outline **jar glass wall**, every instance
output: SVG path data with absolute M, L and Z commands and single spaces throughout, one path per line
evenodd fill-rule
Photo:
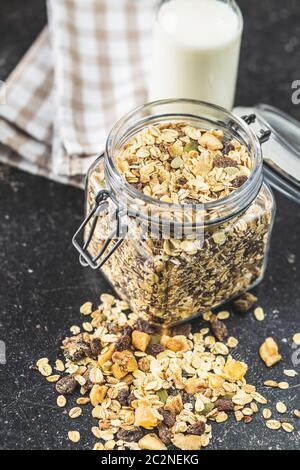
M 101 269 L 116 291 L 139 315 L 146 315 L 151 321 L 168 324 L 185 320 L 216 307 L 251 288 L 262 280 L 266 264 L 275 209 L 273 197 L 269 189 L 262 181 L 262 161 L 259 141 L 246 123 L 221 108 L 196 101 L 180 100 L 169 100 L 146 105 L 129 114 L 117 123 L 108 139 L 105 155 L 97 160 L 88 173 L 86 192 L 86 208 L 87 214 L 94 207 L 96 196 L 105 187 L 109 192 L 110 197 L 97 215 L 88 249 L 94 260 L 116 226 L 116 212 L 121 225 L 120 237 L 123 241 L 103 265 Z M 165 203 L 146 196 L 124 180 L 116 168 L 115 159 L 125 142 L 143 128 L 161 123 L 183 121 L 202 129 L 221 128 L 227 136 L 237 138 L 246 146 L 252 161 L 252 174 L 244 185 L 225 198 L 205 204 L 196 204 L 184 209 L 182 205 Z M 86 240 L 89 236 L 93 222 L 92 218 L 86 229 Z

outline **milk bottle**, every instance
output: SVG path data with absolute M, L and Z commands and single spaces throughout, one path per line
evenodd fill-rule
M 231 109 L 233 105 L 234 100 L 243 22 L 241 13 L 234 0 L 168 0 L 162 2 L 158 9 L 155 21 L 152 65 L 151 69 L 149 95 L 150 100 L 173 98 L 186 98 L 207 101 Z

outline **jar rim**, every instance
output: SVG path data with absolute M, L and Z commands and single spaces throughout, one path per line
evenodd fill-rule
M 150 110 L 153 106 L 158 106 L 179 105 L 192 105 L 201 107 L 208 110 L 219 112 L 231 120 L 229 121 L 238 125 L 245 133 L 249 140 L 251 146 L 253 157 L 253 167 L 250 176 L 244 184 L 227 196 L 218 200 L 209 202 L 200 203 L 205 211 L 216 210 L 221 212 L 224 207 L 233 209 L 230 217 L 234 216 L 250 205 L 257 195 L 261 187 L 263 179 L 262 172 L 263 165 L 261 145 L 258 138 L 249 125 L 240 117 L 220 106 L 203 101 L 181 98 L 183 99 L 168 99 L 149 102 L 135 108 L 117 121 L 111 130 L 107 138 L 104 156 L 106 168 L 109 176 L 117 187 L 123 191 L 125 195 L 142 201 L 142 202 L 166 208 L 171 208 L 175 210 L 180 210 L 188 204 L 176 204 L 159 200 L 147 195 L 136 189 L 120 174 L 114 162 L 113 151 L 116 141 L 125 136 L 122 132 L 128 121 L 141 113 L 145 113 Z M 158 119 L 167 116 L 170 121 L 176 120 L 176 113 L 163 113 L 159 114 L 153 114 L 152 117 Z M 200 120 L 200 115 L 180 113 L 180 116 L 185 116 L 191 119 Z M 142 121 L 138 120 L 136 124 Z

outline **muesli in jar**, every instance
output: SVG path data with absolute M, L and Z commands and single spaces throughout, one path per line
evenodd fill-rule
M 127 301 L 134 311 L 154 322 L 169 324 L 181 321 L 211 309 L 248 290 L 258 283 L 263 277 L 274 213 L 274 202 L 268 187 L 262 183 L 261 162 L 258 147 L 254 150 L 244 136 L 240 138 L 236 126 L 231 129 L 224 125 L 214 126 L 202 119 L 163 119 L 161 117 L 144 125 L 122 141 L 115 150 L 113 159 L 99 159 L 90 171 L 87 181 L 87 213 L 92 210 L 98 195 L 105 185 L 113 196 L 105 201 L 106 209 L 97 214 L 97 221 L 90 220 L 86 230 L 86 246 L 91 257 L 95 262 L 105 247 L 112 230 L 112 220 L 107 209 L 112 206 L 117 207 L 118 220 L 126 229 L 118 246 L 106 260 L 101 269 L 120 297 Z M 126 199 L 127 211 L 121 210 Z M 255 139 L 254 133 L 248 137 Z M 113 160 L 113 172 L 110 167 Z

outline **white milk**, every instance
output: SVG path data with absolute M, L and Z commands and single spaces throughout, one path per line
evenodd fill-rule
M 173 98 L 186 98 L 207 101 L 231 109 L 233 106 L 235 91 L 242 30 L 242 18 L 234 2 L 225 2 L 218 0 L 172 0 L 163 4 L 157 14 L 154 30 L 154 45 L 149 94 L 150 100 Z M 234 4 L 234 8 L 230 5 Z

